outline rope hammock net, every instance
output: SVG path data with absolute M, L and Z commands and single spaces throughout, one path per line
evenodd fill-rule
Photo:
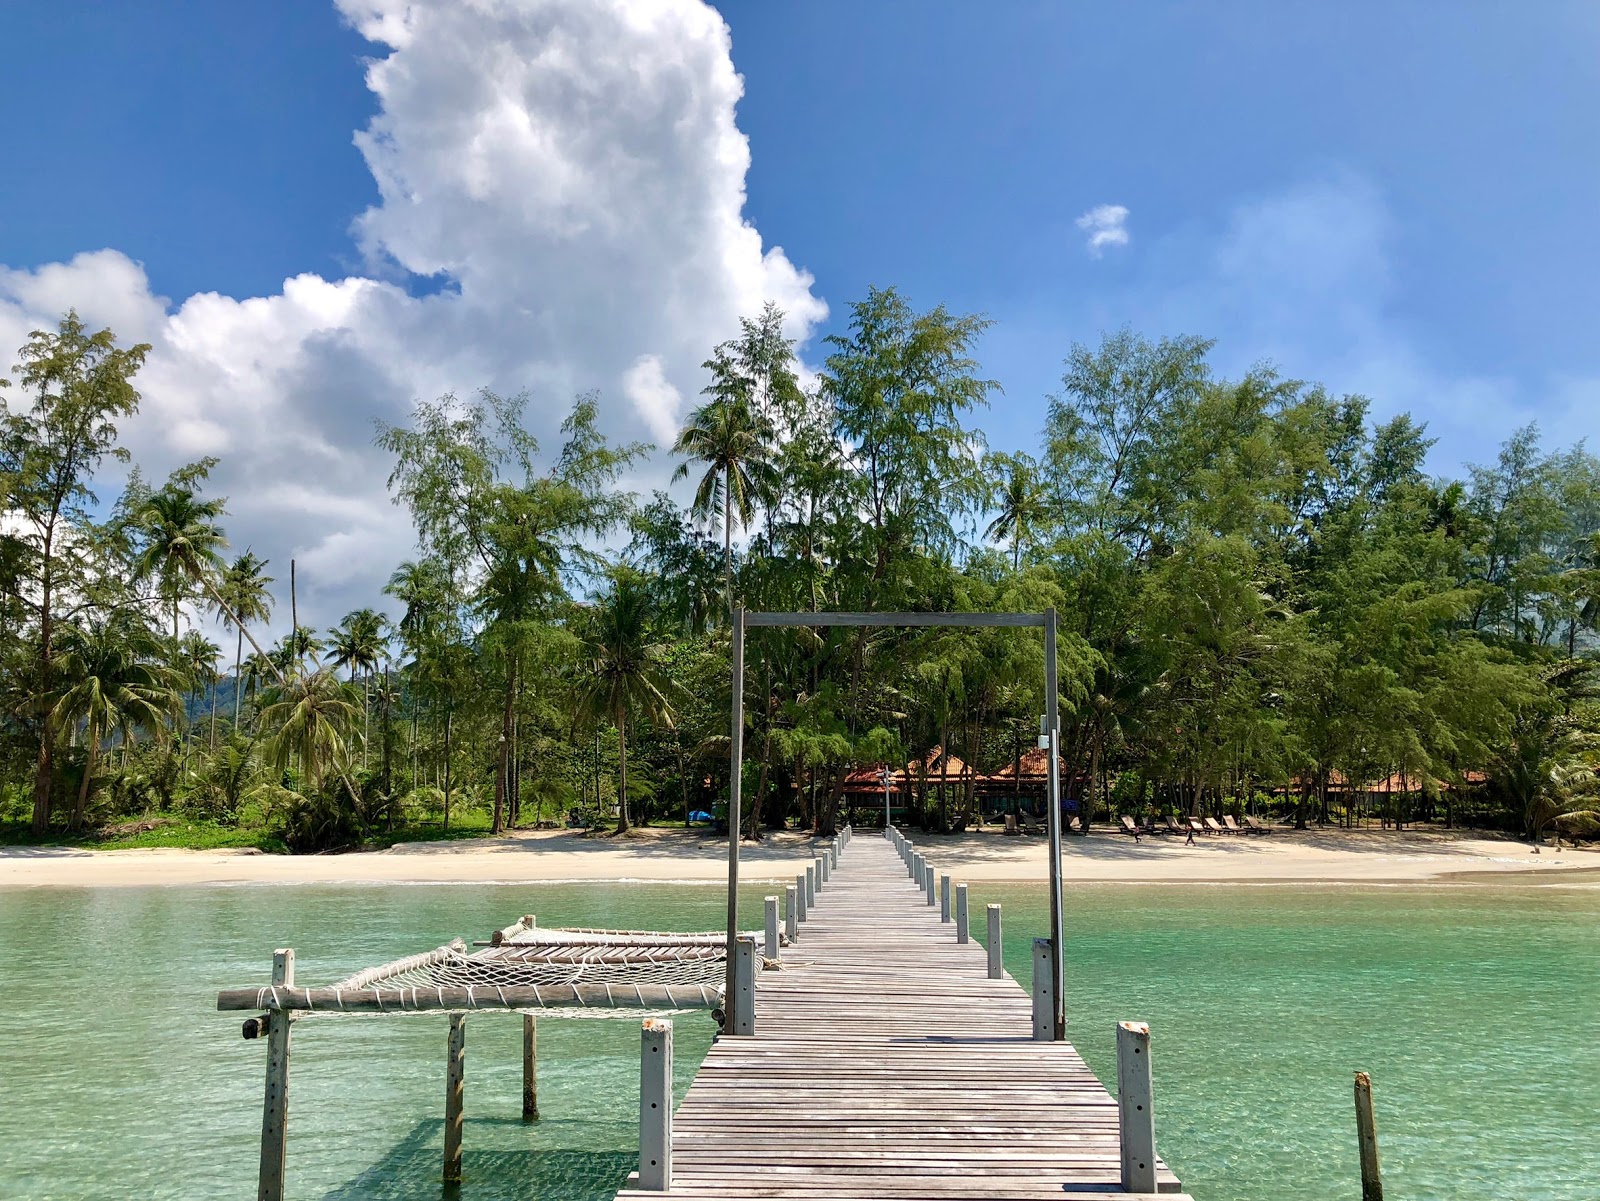
M 220 992 L 218 1009 L 290 1010 L 308 1014 L 403 1013 L 499 1009 L 546 1013 L 552 1016 L 621 1016 L 641 1009 L 674 1012 L 720 1008 L 727 967 L 725 932 L 687 933 L 583 928 L 545 929 L 524 918 L 473 951 L 459 938 L 434 950 L 371 967 L 324 988 L 309 989 L 280 985 Z M 761 933 L 750 933 L 759 946 L 765 940 Z M 761 948 L 766 957 L 774 958 L 773 950 Z

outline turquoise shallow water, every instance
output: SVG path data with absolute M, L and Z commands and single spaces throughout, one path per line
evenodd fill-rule
M 1093 886 L 1068 891 L 1070 1033 L 1102 1078 L 1109 1078 L 1116 1019 L 1151 1021 L 1160 1149 L 1201 1201 L 1318 1201 L 1355 1193 L 1351 1072 L 1373 1073 L 1387 1185 L 1392 1198 L 1600 1198 L 1594 1119 L 1600 1108 L 1600 889 L 1481 887 L 1355 888 Z M 0 893 L 0 1198 L 237 1198 L 253 1192 L 264 1045 L 239 1039 L 238 1016 L 214 1012 L 215 990 L 263 980 L 273 946 L 295 946 L 300 980 L 321 983 L 364 965 L 538 913 L 543 924 L 716 928 L 723 896 L 712 886 L 626 885 L 275 887 L 61 890 Z M 484 1014 L 469 1021 L 465 1198 L 609 1198 L 636 1155 L 637 1023 L 629 1021 L 541 1021 L 541 1122 L 520 1122 L 520 1023 Z M 444 1021 L 422 1018 L 308 1020 L 295 1027 L 289 1186 L 295 1198 L 430 1198 L 439 1196 Z M 993 899 L 1005 904 L 1007 967 L 1025 978 L 1030 940 L 1045 924 L 1041 889 L 974 884 L 974 912 Z M 711 1041 L 708 1017 L 677 1021 L 679 1094 Z M 744 893 L 754 915 L 765 887 Z

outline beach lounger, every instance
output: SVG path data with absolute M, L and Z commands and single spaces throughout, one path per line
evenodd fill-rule
M 1077 833 L 1081 831 L 1081 825 L 1077 816 L 1070 816 L 1066 826 L 1067 832 Z
M 1198 817 L 1189 817 L 1185 819 L 1189 831 L 1200 834 L 1207 834 L 1211 833 Z
M 1188 833 L 1187 827 L 1179 824 L 1175 817 L 1167 814 L 1164 819 L 1165 825 L 1165 832 L 1175 834 L 1183 835 Z
M 1214 818 L 1206 817 L 1203 820 L 1207 832 L 1223 834 L 1230 832 Z
M 1018 824 L 1017 818 L 1015 814 L 1009 813 L 1005 815 L 1005 821 L 1004 834 L 1008 836 L 1020 836 L 1022 832 Z
M 1245 828 L 1240 826 L 1236 820 L 1232 815 L 1224 815 L 1222 819 L 1223 824 L 1226 830 L 1232 833 L 1246 833 Z
M 1130 815 L 1121 815 L 1120 820 L 1121 831 L 1134 837 L 1137 843 L 1145 832 L 1144 828 L 1137 824 Z
M 1266 835 L 1272 832 L 1271 826 L 1253 817 L 1246 815 L 1244 821 L 1247 829 L 1251 832 Z

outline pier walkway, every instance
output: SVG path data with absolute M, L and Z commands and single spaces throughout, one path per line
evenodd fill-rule
M 720 1201 L 787 1198 L 805 1201 L 1027 1198 L 1054 1201 L 1099 1201 L 1124 1192 L 1120 1182 L 1119 1108 L 1069 1042 L 1034 1041 L 1031 996 L 1008 975 L 989 979 L 986 951 L 975 937 L 965 945 L 909 876 L 894 845 L 879 836 L 853 838 L 783 956 L 781 969 L 760 972 L 756 986 L 754 1037 L 719 1037 L 671 1120 L 671 1197 Z M 1158 1160 L 1157 1189 L 1168 1198 L 1181 1192 L 1176 1177 Z M 628 1188 L 618 1201 L 650 1201 L 665 1194 Z

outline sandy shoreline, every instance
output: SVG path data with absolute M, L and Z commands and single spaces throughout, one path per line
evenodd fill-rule
M 102 851 L 62 848 L 0 848 L 0 888 L 237 884 L 458 883 L 585 881 L 713 881 L 726 879 L 726 843 L 697 832 L 646 830 L 626 838 L 586 837 L 562 831 L 527 833 L 491 840 L 403 844 L 385 851 L 316 856 L 280 856 L 247 851 L 130 850 Z M 1302 833 L 1280 830 L 1267 837 L 1213 836 L 1186 847 L 1181 838 L 1146 838 L 1140 843 L 1108 831 L 1065 843 L 1067 879 L 1086 882 L 1193 883 L 1414 883 L 1433 882 L 1600 884 L 1600 853 L 1568 850 L 1533 855 L 1526 843 L 1436 832 L 1312 831 Z M 1010 838 L 985 832 L 918 839 L 941 869 L 967 880 L 1026 881 L 1045 879 L 1047 855 L 1043 838 Z M 816 852 L 810 837 L 783 832 L 741 849 L 741 877 L 750 882 L 793 879 Z

